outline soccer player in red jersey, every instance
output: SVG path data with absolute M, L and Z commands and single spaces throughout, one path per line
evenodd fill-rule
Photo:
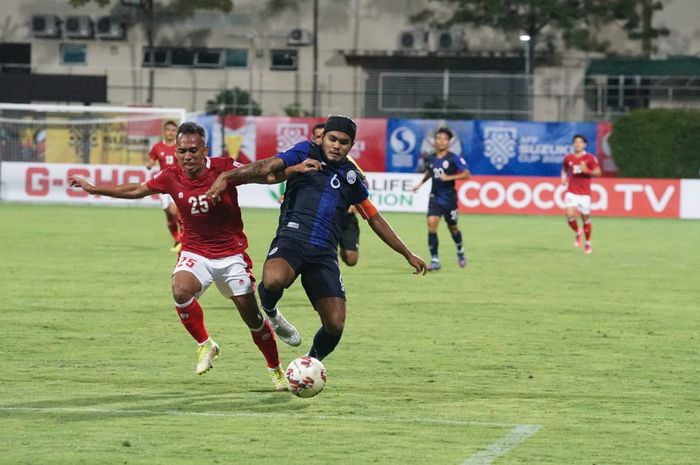
M 591 238 L 591 232 L 592 228 L 590 216 L 591 212 L 591 177 L 602 175 L 596 156 L 585 151 L 587 141 L 585 137 L 577 134 L 573 138 L 574 153 L 568 154 L 564 157 L 561 173 L 561 184 L 567 187 L 567 191 L 565 195 L 565 211 L 568 224 L 576 232 L 575 247 L 580 247 L 583 235 L 585 235 L 584 252 L 588 254 L 592 253 Z M 583 224 L 582 231 L 578 226 L 576 215 L 577 209 L 580 213 Z
M 96 187 L 83 177 L 71 177 L 71 186 L 81 188 L 91 194 L 130 199 L 142 198 L 155 193 L 169 193 L 179 208 L 184 228 L 181 251 L 173 273 L 172 290 L 176 310 L 184 327 L 198 343 L 196 373 L 201 375 L 210 369 L 220 350 L 218 344 L 212 340 L 204 324 L 203 312 L 197 300 L 213 282 L 224 296 L 232 299 L 246 325 L 250 328 L 253 339 L 265 358 L 276 390 L 286 389 L 285 375 L 281 368 L 274 332 L 269 322 L 262 317 L 254 293 L 254 277 L 251 271 L 252 263 L 245 251 L 247 247 L 235 184 L 229 184 L 216 204 L 204 195 L 220 173 L 243 166 L 228 158 L 208 158 L 204 129 L 196 123 L 186 122 L 178 127 L 176 136 L 178 165 L 167 168 L 146 182 L 121 184 L 116 186 Z M 312 162 L 296 165 L 301 173 L 305 169 L 317 170 L 321 166 Z M 272 183 L 282 180 L 269 176 L 263 179 L 254 179 L 253 182 Z
M 164 123 L 163 130 L 164 140 L 154 144 L 149 153 L 149 158 L 146 164 L 147 169 L 151 170 L 156 163 L 158 163 L 161 171 L 172 166 L 176 166 L 176 144 L 175 140 L 177 127 L 176 122 L 169 120 Z M 165 214 L 167 226 L 174 240 L 172 251 L 180 251 L 180 234 L 178 227 L 177 207 L 173 200 L 169 194 L 164 193 L 160 195 L 161 205 Z

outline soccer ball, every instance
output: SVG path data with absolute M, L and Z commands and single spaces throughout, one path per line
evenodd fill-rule
M 288 366 L 286 372 L 286 376 L 290 391 L 295 395 L 299 397 L 306 398 L 312 397 L 320 393 L 325 385 L 327 377 L 325 368 L 321 361 L 309 356 L 302 356 L 292 361 Z

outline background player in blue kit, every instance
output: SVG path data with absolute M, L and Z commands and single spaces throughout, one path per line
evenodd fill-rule
M 315 335 L 309 355 L 321 360 L 334 350 L 341 338 L 345 320 L 345 291 L 337 260 L 337 247 L 342 233 L 341 223 L 350 205 L 355 205 L 358 212 L 369 224 L 372 229 L 386 244 L 404 257 L 417 273 L 426 273 L 426 263 L 411 252 L 369 200 L 368 193 L 355 166 L 346 158 L 355 141 L 356 125 L 352 119 L 342 116 L 332 116 L 327 119 L 321 146 L 306 140 L 274 157 L 255 162 L 242 168 L 222 173 L 206 194 L 215 199 L 226 187 L 228 182 L 239 183 L 284 172 L 285 168 L 302 162 L 317 163 L 319 171 L 289 177 L 278 230 L 269 251 L 263 270 L 263 279 L 258 288 L 262 305 L 273 324 L 277 313 L 276 305 L 283 293 L 300 275 L 307 296 L 320 317 L 322 325 Z
M 462 235 L 457 225 L 458 213 L 457 195 L 455 187 L 455 180 L 469 179 L 471 175 L 466 162 L 463 158 L 449 151 L 450 142 L 453 136 L 452 130 L 442 127 L 437 130 L 434 143 L 435 155 L 431 165 L 427 167 L 423 179 L 412 189 L 415 193 L 428 179 L 432 178 L 432 185 L 427 215 L 428 233 L 428 241 L 431 257 L 431 263 L 428 270 L 439 270 L 441 266 L 438 253 L 438 238 L 437 233 L 440 217 L 444 217 L 456 246 L 459 267 L 465 267 L 467 258 L 464 251 Z

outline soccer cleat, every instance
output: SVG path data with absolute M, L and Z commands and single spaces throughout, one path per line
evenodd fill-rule
M 173 246 L 170 250 L 172 252 L 180 253 L 182 246 L 181 242 L 175 242 Z
M 584 246 L 584 253 L 589 254 L 593 253 L 592 252 L 592 247 L 590 243 L 591 242 L 586 242 Z
M 218 357 L 220 350 L 218 345 L 210 338 L 197 348 L 197 357 L 196 372 L 199 376 L 203 374 L 213 367 L 212 362 Z
M 430 265 L 428 265 L 427 270 L 430 271 L 436 271 L 441 269 L 441 265 L 439 260 L 435 259 L 432 259 Z
M 582 233 L 580 230 L 576 233 L 574 246 L 578 248 L 579 247 L 581 246 L 582 240 Z
M 293 325 L 286 320 L 278 309 L 275 317 L 268 317 L 269 320 L 276 334 L 282 341 L 291 346 L 299 346 L 302 342 L 300 334 Z
M 272 369 L 268 369 L 271 377 L 274 388 L 274 390 L 279 392 L 288 390 L 288 385 L 285 374 L 280 365 L 276 368 Z
M 467 263 L 467 259 L 466 255 L 462 252 L 457 254 L 458 262 L 458 264 L 460 268 L 464 268 L 465 267 Z

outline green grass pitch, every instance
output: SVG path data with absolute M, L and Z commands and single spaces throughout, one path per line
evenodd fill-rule
M 2 305 L 2 361 L 0 375 L 0 463 L 5 464 L 471 464 L 695 464 L 700 456 L 700 369 L 700 221 L 593 218 L 593 256 L 572 247 L 573 235 L 561 217 L 460 216 L 471 264 L 459 270 L 445 225 L 440 228 L 442 271 L 419 278 L 363 224 L 359 266 L 342 269 L 348 295 L 347 329 L 337 350 L 325 362 L 330 380 L 320 396 L 306 400 L 273 391 L 262 359 L 232 304 L 211 288 L 202 300 L 209 331 L 223 349 L 215 369 L 200 378 L 194 374 L 195 345 L 178 322 L 170 292 L 170 274 L 175 261 L 161 212 L 154 209 L 47 206 L 0 204 L 0 293 Z M 306 339 L 298 349 L 279 344 L 284 363 L 306 351 L 319 323 L 298 282 L 294 284 L 279 305 Z M 244 218 L 257 278 L 277 221 L 276 211 L 244 210 Z M 423 214 L 387 214 L 389 220 L 413 250 L 426 259 L 426 228 Z

